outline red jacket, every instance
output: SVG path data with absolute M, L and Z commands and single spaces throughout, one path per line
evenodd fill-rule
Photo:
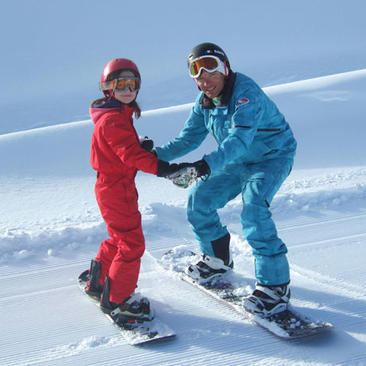
M 122 176 L 133 179 L 138 170 L 153 174 L 157 174 L 157 164 L 158 160 L 155 155 L 143 149 L 140 145 L 137 133 L 133 125 L 133 120 L 132 116 L 134 109 L 126 106 L 114 100 L 99 99 L 91 104 L 90 111 L 91 119 L 95 125 L 92 137 L 91 152 L 91 164 L 93 169 L 104 175 L 115 175 Z

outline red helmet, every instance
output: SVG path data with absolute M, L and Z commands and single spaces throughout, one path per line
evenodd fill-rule
M 128 59 L 122 58 L 117 58 L 108 62 L 103 69 L 101 76 L 100 83 L 104 83 L 113 79 L 113 77 L 109 78 L 111 74 L 119 70 L 129 70 L 133 72 L 137 77 L 141 79 L 140 73 L 138 69 L 138 68 L 134 62 Z M 104 93 L 107 94 L 106 93 L 110 94 L 107 90 L 103 90 Z
M 113 72 L 122 69 L 128 69 L 135 73 L 140 79 L 140 74 L 138 69 L 135 63 L 132 61 L 128 59 L 122 58 L 117 58 L 108 62 L 105 66 L 102 73 L 101 78 L 101 82 L 103 82 L 107 81 L 108 76 Z

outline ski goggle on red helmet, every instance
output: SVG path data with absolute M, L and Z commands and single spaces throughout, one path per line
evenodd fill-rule
M 100 85 L 100 90 L 103 91 L 107 91 L 111 90 L 119 92 L 124 92 L 128 90 L 132 92 L 137 92 L 140 88 L 140 78 L 132 76 L 123 76 L 116 79 L 109 81 L 101 82 Z
M 192 78 L 198 78 L 201 74 L 203 69 L 207 72 L 212 73 L 218 71 L 227 76 L 227 67 L 225 63 L 221 61 L 218 57 L 211 55 L 205 55 L 192 60 L 189 64 L 189 73 Z

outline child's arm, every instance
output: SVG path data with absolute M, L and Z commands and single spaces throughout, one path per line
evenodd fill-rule
M 127 118 L 125 120 L 122 115 L 117 117 L 114 115 L 107 118 L 102 128 L 103 137 L 113 151 L 121 160 L 125 164 L 147 173 L 156 174 L 157 172 L 158 159 L 153 153 L 149 152 L 142 148 L 139 142 L 138 136 L 133 126 Z

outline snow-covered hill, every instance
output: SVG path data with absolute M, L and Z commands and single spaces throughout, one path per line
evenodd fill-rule
M 222 0 L 187 0 L 170 3 L 166 0 L 147 1 L 143 0 L 126 1 L 110 0 L 106 3 L 98 0 L 64 0 L 60 1 L 38 0 L 1 1 L 0 30 L 2 53 L 0 60 L 0 74 L 3 87 L 0 91 L 0 103 L 1 115 L 0 134 L 84 119 L 88 118 L 88 104 L 98 94 L 97 85 L 102 68 L 113 57 L 126 57 L 134 59 L 142 73 L 143 87 L 139 96 L 143 111 L 192 102 L 196 93 L 196 88 L 187 75 L 186 58 L 191 48 L 200 42 L 211 41 L 221 45 L 228 54 L 234 70 L 244 72 L 255 79 L 262 87 L 365 68 L 366 61 L 366 25 L 364 19 L 366 4 L 364 0 L 314 0 L 306 1 L 280 0 L 276 1 Z
M 90 120 L 7 134 L 0 136 L 0 154 L 2 158 L 0 176 L 0 306 L 1 310 L 0 365 L 197 365 L 366 365 L 366 271 L 364 263 L 366 252 L 366 152 L 362 110 L 366 99 L 366 70 L 270 87 L 265 89 L 278 104 L 293 127 L 299 146 L 295 169 L 274 200 L 273 213 L 281 236 L 289 247 L 294 305 L 310 316 L 332 322 L 335 328 L 330 334 L 303 342 L 289 343 L 275 338 L 162 270 L 155 261 L 172 246 L 185 245 L 193 250 L 197 249 L 185 215 L 187 191 L 176 188 L 168 181 L 140 173 L 137 179 L 147 250 L 144 256 L 139 288 L 150 299 L 162 318 L 176 330 L 178 336 L 175 340 L 142 348 L 128 346 L 97 308 L 81 295 L 76 285 L 76 278 L 89 264 L 106 232 L 93 195 L 95 176 L 88 163 L 92 125 Z M 190 108 L 189 104 L 170 108 L 147 111 L 135 124 L 139 132 L 151 136 L 159 146 L 179 131 Z M 247 278 L 248 286 L 253 286 L 253 264 L 249 247 L 242 235 L 239 222 L 241 203 L 238 197 L 219 212 L 232 233 L 235 270 Z M 200 151 L 189 155 L 188 160 L 200 158 L 203 150 L 214 148 L 214 141 L 207 141 Z

